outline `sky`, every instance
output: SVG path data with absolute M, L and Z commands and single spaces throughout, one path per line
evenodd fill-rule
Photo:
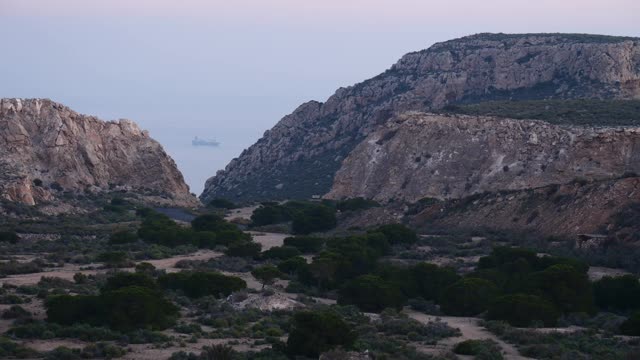
M 178 164 L 193 192 L 199 194 L 206 180 L 258 139 L 268 129 L 303 102 L 311 100 L 325 101 L 339 87 L 351 85 L 383 72 L 407 52 L 421 50 L 437 42 L 481 32 L 529 33 L 534 32 L 561 32 L 640 36 L 640 1 L 636 0 L 468 0 L 448 1 L 406 0 L 332 0 L 314 1 L 292 0 L 0 0 L 0 97 L 50 98 L 85 114 L 96 115 L 106 120 L 125 118 L 136 121 L 161 143 Z M 217 139 L 221 144 L 219 148 L 192 148 L 191 141 L 194 136 Z

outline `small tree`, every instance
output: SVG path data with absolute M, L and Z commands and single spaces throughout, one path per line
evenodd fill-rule
M 534 321 L 540 321 L 546 326 L 555 326 L 560 313 L 549 301 L 534 295 L 515 294 L 500 297 L 493 301 L 489 307 L 487 318 L 491 320 L 502 320 L 507 321 L 511 326 L 524 327 L 531 326 Z
M 8 231 L 1 231 L 0 234 L 0 242 L 7 242 L 12 244 L 16 244 L 19 240 L 19 236 L 14 232 Z
M 401 308 L 406 299 L 404 297 L 398 286 L 373 275 L 364 275 L 350 281 L 340 290 L 339 294 L 338 303 L 342 305 L 352 304 L 358 306 L 362 311 L 369 312 L 379 312 L 387 308 L 393 308 L 397 309 Z
M 356 335 L 348 324 L 337 314 L 328 310 L 323 311 L 302 311 L 295 314 L 292 320 L 290 333 L 287 342 L 287 352 L 292 356 L 304 356 L 312 358 L 318 358 L 320 354 L 339 346 L 348 348 L 353 345 Z
M 484 279 L 472 278 L 464 278 L 445 289 L 440 302 L 442 310 L 445 314 L 459 316 L 474 316 L 486 310 L 491 302 L 498 294 L 498 289 L 494 284 Z
M 262 289 L 264 289 L 265 285 L 270 285 L 274 283 L 276 279 L 283 276 L 283 273 L 279 269 L 274 266 L 270 265 L 264 265 L 266 266 L 259 267 L 255 269 L 251 272 L 252 276 L 262 284 Z

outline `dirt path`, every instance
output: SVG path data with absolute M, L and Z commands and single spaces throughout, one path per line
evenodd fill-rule
M 493 334 L 479 325 L 479 319 L 476 318 L 464 317 L 434 316 L 425 314 L 410 310 L 405 310 L 405 313 L 411 318 L 425 324 L 431 321 L 435 321 L 439 319 L 454 328 L 457 328 L 461 331 L 462 335 L 458 337 L 444 339 L 437 344 L 435 350 L 439 351 L 446 350 L 451 350 L 454 345 L 464 340 L 475 339 L 479 340 L 486 339 L 494 340 L 502 349 L 505 359 L 524 360 L 528 360 L 532 359 L 520 355 L 518 351 L 514 346 L 503 341 Z

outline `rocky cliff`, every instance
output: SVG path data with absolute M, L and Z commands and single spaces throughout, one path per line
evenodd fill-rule
M 191 194 L 173 160 L 166 154 L 161 145 L 152 139 L 133 122 L 126 120 L 104 122 L 95 117 L 82 115 L 62 105 L 46 99 L 1 99 L 0 107 L 0 196 L 8 200 L 32 205 L 57 199 L 64 192 L 94 192 L 124 190 L 135 192 L 152 202 L 180 206 L 194 206 L 198 201 Z
M 327 196 L 334 199 L 360 197 L 370 198 L 383 202 L 393 199 L 413 202 L 426 197 L 443 199 L 465 197 L 475 193 L 538 188 L 553 184 L 565 184 L 577 179 L 603 180 L 621 177 L 626 174 L 640 173 L 640 127 L 601 128 L 552 125 L 542 121 L 502 119 L 461 115 L 442 115 L 412 113 L 398 116 L 370 135 L 356 147 L 344 161 Z
M 384 73 L 354 86 L 340 89 L 324 103 L 312 102 L 304 104 L 283 119 L 257 142 L 207 182 L 201 198 L 206 201 L 216 197 L 224 197 L 237 200 L 300 198 L 327 193 L 342 162 L 361 141 L 395 115 L 411 110 L 427 111 L 439 109 L 449 104 L 475 103 L 489 100 L 560 99 L 581 98 L 640 99 L 640 39 L 589 35 L 543 34 L 510 35 L 500 34 L 480 34 L 434 45 L 426 50 L 406 55 Z

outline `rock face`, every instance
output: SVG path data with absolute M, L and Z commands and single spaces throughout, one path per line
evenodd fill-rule
M 334 177 L 343 160 L 362 140 L 395 115 L 411 110 L 428 111 L 435 110 L 449 104 L 478 102 L 503 99 L 557 99 L 582 98 L 640 99 L 640 39 L 588 35 L 544 34 L 511 35 L 497 34 L 481 34 L 437 44 L 426 50 L 408 54 L 384 73 L 352 87 L 339 89 L 326 103 L 312 102 L 306 103 L 284 118 L 258 141 L 214 177 L 208 180 L 201 198 L 205 201 L 218 197 L 240 200 L 303 198 L 316 194 L 325 194 L 332 186 Z
M 46 99 L 1 99 L 0 107 L 0 196 L 8 200 L 32 205 L 53 200 L 64 191 L 77 192 L 93 191 L 128 190 L 145 196 L 151 201 L 163 204 L 181 206 L 194 206 L 198 201 L 190 192 L 174 162 L 165 152 L 159 143 L 152 139 L 133 122 L 126 120 L 105 122 L 94 117 L 81 115 L 62 105 Z
M 490 229 L 522 232 L 549 236 L 572 237 L 579 234 L 609 234 L 609 240 L 619 240 L 625 242 L 633 242 L 639 229 L 640 224 L 629 221 L 630 214 L 622 215 L 628 208 L 640 204 L 640 177 L 630 177 L 614 180 L 585 182 L 573 182 L 562 185 L 553 185 L 541 188 L 499 193 L 485 193 L 462 199 L 437 203 L 427 208 L 415 216 L 410 216 L 409 222 L 415 226 L 430 229 L 438 228 L 449 229 Z
M 500 119 L 459 115 L 441 115 L 413 113 L 398 116 L 362 141 L 349 155 L 336 175 L 333 187 L 326 197 L 335 199 L 359 197 L 371 198 L 383 202 L 393 199 L 413 202 L 426 197 L 443 199 L 464 197 L 475 193 L 536 188 L 554 184 L 568 183 L 576 179 L 604 180 L 621 177 L 625 174 L 640 173 L 640 128 L 594 128 L 558 126 L 539 121 Z

